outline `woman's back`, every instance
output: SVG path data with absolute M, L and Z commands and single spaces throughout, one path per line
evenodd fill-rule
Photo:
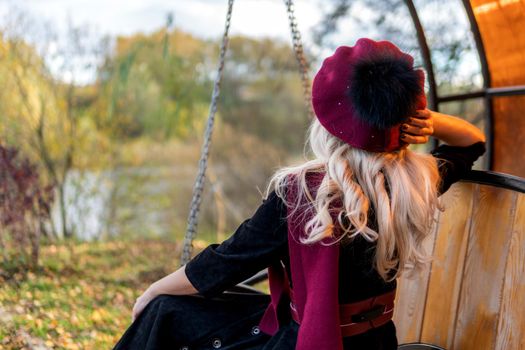
M 422 244 L 432 225 L 439 194 L 460 178 L 484 150 L 484 137 L 474 126 L 458 119 L 425 110 L 424 72 L 413 67 L 413 58 L 389 42 L 360 39 L 354 47 L 340 46 L 333 55 L 325 60 L 313 83 L 312 102 L 317 118 L 313 120 L 309 140 L 314 159 L 299 165 L 279 170 L 270 182 L 267 198 L 251 218 L 243 222 L 232 236 L 220 244 L 212 244 L 185 266 L 153 284 L 138 300 L 134 308 L 134 315 L 141 314 L 116 347 L 127 348 L 128 343 L 141 350 L 181 347 L 202 349 L 225 347 L 229 349 L 293 349 L 308 350 L 373 349 L 394 350 L 397 346 L 395 327 L 392 320 L 395 278 L 408 267 L 416 270 L 423 267 L 427 258 Z M 267 267 L 269 271 L 271 301 L 264 296 L 245 296 L 233 297 L 222 292 Z M 426 143 L 430 134 L 454 146 L 441 146 L 431 155 L 417 154 L 407 149 L 408 143 Z M 196 292 L 201 296 L 187 298 L 161 297 L 141 313 L 152 297 L 161 294 L 182 295 Z

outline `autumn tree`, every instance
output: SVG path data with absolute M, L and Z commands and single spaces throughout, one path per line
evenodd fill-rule
M 79 64 L 87 57 L 93 57 L 86 50 L 83 32 L 77 28 L 69 27 L 64 45 L 57 45 L 57 39 L 51 31 L 44 30 L 39 32 L 38 39 L 39 46 L 28 44 L 27 33 L 31 33 L 32 25 L 21 13 L 10 22 L 5 24 L 0 41 L 0 72 L 3 88 L 0 93 L 1 123 L 0 132 L 6 143 L 20 148 L 34 160 L 38 160 L 47 180 L 56 186 L 59 209 L 59 222 L 54 223 L 52 232 L 57 236 L 71 237 L 75 234 L 68 220 L 66 190 L 68 179 L 73 169 L 81 165 L 82 152 L 89 144 L 101 146 L 103 139 L 86 119 L 81 117 L 82 95 L 77 92 L 78 84 L 77 77 Z M 53 70 L 49 67 L 53 62 Z
M 127 37 L 116 37 L 114 50 L 108 53 L 99 71 L 96 85 L 99 93 L 92 111 L 99 125 L 109 130 L 111 134 L 120 139 L 127 139 L 145 136 L 160 140 L 164 140 L 174 137 L 185 137 L 191 134 L 205 118 L 208 105 L 209 93 L 211 87 L 208 75 L 209 70 L 205 67 L 209 50 L 203 41 L 181 31 L 164 28 L 150 35 L 137 34 Z

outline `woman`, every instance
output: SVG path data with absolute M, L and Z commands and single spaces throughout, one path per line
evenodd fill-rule
M 420 271 L 429 260 L 421 245 L 431 228 L 439 196 L 471 169 L 473 162 L 484 153 L 484 135 L 475 127 L 462 119 L 426 110 L 423 71 L 413 68 L 413 58 L 389 42 L 359 39 L 354 47 L 341 46 L 324 61 L 313 82 L 312 101 L 317 118 L 310 127 L 309 138 L 313 159 L 300 165 L 281 169 L 271 179 L 265 200 L 252 217 L 241 224 L 234 235 L 220 245 L 212 244 L 185 266 L 151 285 L 137 300 L 133 310 L 134 322 L 117 345 L 115 349 L 328 349 L 397 349 L 397 341 L 392 317 L 396 280 L 402 273 Z M 263 295 L 222 292 L 268 266 L 271 298 Z M 432 135 L 446 144 L 436 148 L 431 155 L 412 152 L 406 145 L 426 143 Z

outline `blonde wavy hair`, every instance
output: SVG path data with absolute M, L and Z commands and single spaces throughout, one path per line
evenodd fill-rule
M 267 189 L 267 196 L 273 189 L 291 210 L 288 215 L 294 215 L 299 209 L 303 214 L 308 210 L 312 211 L 312 216 L 305 224 L 305 236 L 300 239 L 303 244 L 326 243 L 325 238 L 331 238 L 334 244 L 346 237 L 352 239 L 359 235 L 371 242 L 377 242 L 376 246 L 374 266 L 381 277 L 386 281 L 392 281 L 406 270 L 420 271 L 430 259 L 424 249 L 423 242 L 429 234 L 434 221 L 434 215 L 437 208 L 441 209 L 438 199 L 437 187 L 440 179 L 435 158 L 428 154 L 418 154 L 406 148 L 394 152 L 374 153 L 355 148 L 333 136 L 315 118 L 309 129 L 308 143 L 315 158 L 300 165 L 282 168 L 273 175 Z M 314 172 L 325 173 L 314 199 L 307 185 L 306 174 Z M 286 198 L 286 189 L 293 185 L 297 186 L 297 201 L 291 204 Z M 377 225 L 369 225 L 369 211 L 374 211 Z M 335 223 L 330 213 L 335 208 L 339 214 Z M 299 204 L 307 202 L 308 208 L 301 208 Z

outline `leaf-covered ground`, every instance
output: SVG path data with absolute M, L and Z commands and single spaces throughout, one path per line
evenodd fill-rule
M 131 309 L 135 299 L 152 282 L 177 268 L 180 250 L 177 244 L 164 241 L 128 241 L 130 242 L 80 243 L 72 243 L 56 245 L 46 245 L 42 247 L 40 266 L 37 270 L 27 273 L 17 273 L 10 277 L 0 275 L 0 349 L 28 349 L 27 338 L 38 339 L 50 349 L 111 349 L 130 323 Z M 197 248 L 204 246 L 205 242 L 197 242 Z

